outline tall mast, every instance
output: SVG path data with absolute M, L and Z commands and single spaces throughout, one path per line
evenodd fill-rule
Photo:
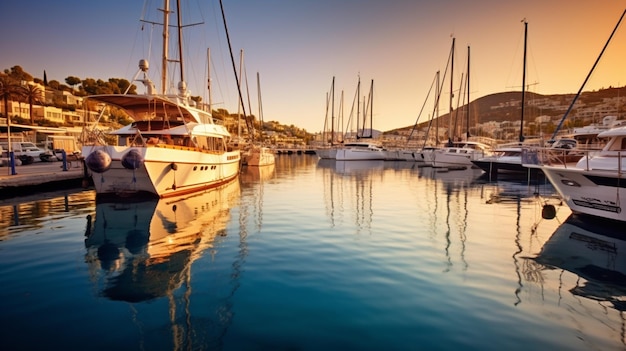
M 451 57 L 450 84 L 450 89 L 449 112 L 449 116 L 448 137 L 449 135 L 448 143 L 451 147 L 452 141 L 452 123 L 453 101 L 453 95 L 454 97 L 453 88 L 453 84 L 454 62 L 455 40 L 454 36 L 452 39 Z
M 243 107 L 243 99 L 241 95 L 241 89 L 239 88 L 239 89 L 239 93 L 240 97 L 238 105 L 238 114 L 237 112 L 238 120 L 238 137 L 240 140 L 241 136 L 241 125 L 240 121 L 241 117 L 241 110 Z M 243 49 L 241 49 L 240 52 L 240 62 L 239 73 L 237 77 L 237 83 L 240 88 L 241 86 L 242 75 L 243 57 Z M 245 117 L 245 108 L 244 110 L 244 119 Z
M 439 142 L 439 100 L 441 93 L 442 89 L 443 91 L 442 85 L 440 81 L 440 71 L 437 71 L 437 97 L 435 103 L 435 123 L 436 121 L 435 129 L 436 133 L 435 134 L 435 146 L 438 146 Z
M 331 88 L 331 109 L 332 107 L 331 114 L 331 145 L 333 145 L 335 140 L 335 136 L 334 125 L 335 121 L 334 108 L 335 104 L 334 99 L 335 76 L 333 76 Z
M 468 51 L 467 72 L 467 84 L 466 88 L 467 92 L 466 120 L 466 126 L 467 130 L 466 134 L 466 138 L 470 137 L 469 129 L 470 117 L 470 46 L 467 47 Z
M 527 53 L 526 55 L 527 45 L 527 29 L 528 25 L 525 19 L 523 21 L 525 29 L 524 36 L 524 45 L 523 68 L 522 87 L 521 110 L 521 123 L 519 137 L 519 143 L 524 141 L 523 129 L 524 123 L 525 99 L 526 75 L 526 61 Z
M 258 71 L 257 73 L 257 81 L 258 99 L 259 119 L 260 128 L 259 135 L 259 139 L 262 143 L 263 141 L 263 129 L 264 125 L 263 114 L 262 103 L 261 94 L 260 75 Z
M 342 135 L 341 142 L 343 142 L 344 128 L 344 92 L 342 89 L 341 94 L 340 107 L 339 111 L 340 117 L 339 116 L 338 128 L 340 124 L 341 125 L 340 132 L 341 137 Z
M 180 5 L 180 0 L 177 0 L 177 18 L 178 24 L 177 22 L 178 42 L 179 63 L 180 75 L 180 82 L 185 82 L 184 75 L 183 55 L 182 44 L 182 21 Z
M 358 76 L 357 91 L 357 116 L 356 121 L 357 119 L 356 134 L 356 138 L 354 139 L 358 139 L 359 124 L 360 116 L 360 75 Z
M 207 79 L 208 99 L 208 112 L 212 114 L 212 100 L 211 69 L 211 59 L 210 48 L 208 48 L 207 51 Z
M 163 39 L 162 65 L 161 88 L 161 92 L 164 96 L 166 92 L 167 80 L 168 55 L 169 37 L 169 0 L 164 0 L 164 8 L 162 9 L 164 18 L 163 21 Z
M 374 137 L 373 136 L 373 91 L 374 81 L 372 78 L 371 82 L 370 97 L 370 138 Z

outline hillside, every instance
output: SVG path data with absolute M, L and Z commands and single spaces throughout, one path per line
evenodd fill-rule
M 521 114 L 521 91 L 496 93 L 484 96 L 475 100 L 470 103 L 470 125 L 489 122 L 501 122 L 506 121 L 519 122 Z M 602 118 L 598 114 L 612 114 L 620 116 L 626 112 L 626 106 L 619 102 L 621 97 L 626 98 L 626 86 L 617 88 L 612 87 L 596 91 L 583 92 L 569 114 L 567 120 L 575 119 L 583 124 L 592 119 L 589 115 L 596 114 L 593 118 Z M 576 94 L 563 94 L 543 95 L 526 91 L 524 119 L 525 124 L 534 122 L 538 116 L 548 116 L 553 123 L 557 123 L 562 118 L 572 102 Z M 453 112 L 453 118 L 465 119 L 466 104 Z M 438 118 L 440 125 L 448 125 L 450 120 L 448 112 Z M 401 131 L 411 130 L 414 126 L 412 125 L 384 132 L 392 134 Z M 417 127 L 422 128 L 426 127 L 429 122 L 424 117 Z M 460 124 L 464 124 L 464 121 L 456 121 Z

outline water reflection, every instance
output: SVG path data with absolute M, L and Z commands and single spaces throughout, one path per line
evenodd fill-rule
M 9 239 L 14 232 L 17 233 L 27 230 L 44 228 L 49 222 L 51 218 L 61 217 L 69 213 L 82 214 L 89 213 L 96 195 L 91 191 L 82 189 L 70 189 L 68 190 L 40 193 L 36 195 L 25 196 L 17 198 L 7 199 L 0 200 L 0 241 Z
M 95 218 L 88 217 L 85 244 L 87 251 L 85 259 L 89 267 L 92 279 L 97 285 L 103 296 L 116 300 L 135 302 L 144 301 L 168 295 L 189 279 L 191 263 L 202 255 L 205 250 L 212 248 L 216 237 L 226 235 L 225 228 L 230 219 L 230 208 L 240 196 L 239 180 L 235 180 L 221 187 L 204 192 L 183 197 L 135 202 L 105 202 L 97 204 Z
M 317 167 L 323 170 L 324 194 L 324 201 L 327 214 L 331 221 L 331 226 L 335 227 L 337 219 L 343 219 L 346 215 L 355 217 L 350 220 L 356 227 L 357 234 L 364 229 L 370 230 L 373 216 L 373 197 L 374 177 L 382 173 L 384 169 L 385 161 L 381 160 L 369 160 L 339 161 L 331 159 L 319 159 Z
M 264 213 L 263 209 L 265 196 L 265 184 L 275 177 L 275 164 L 256 167 L 243 167 L 240 176 L 241 183 L 243 190 L 242 196 L 245 200 L 240 204 L 240 216 L 239 221 L 241 230 L 245 230 L 247 221 L 254 221 L 254 228 L 259 231 L 262 229 Z M 287 156 L 282 157 L 287 159 Z
M 570 215 L 557 229 L 544 245 L 540 253 L 534 260 L 546 270 L 558 269 L 573 273 L 581 278 L 569 290 L 572 294 L 603 302 L 619 311 L 626 312 L 626 243 L 623 228 L 618 227 L 618 224 L 574 215 Z

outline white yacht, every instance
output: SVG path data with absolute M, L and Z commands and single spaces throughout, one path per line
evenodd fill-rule
M 251 166 L 260 166 L 275 165 L 275 155 L 274 150 L 268 147 L 262 146 L 254 145 L 244 154 L 244 164 Z
M 136 81 L 142 82 L 146 89 L 145 94 L 114 94 L 89 96 L 89 100 L 113 106 L 126 112 L 135 121 L 109 134 L 117 138 L 117 145 L 106 145 L 102 138 L 94 137 L 82 147 L 82 155 L 91 174 L 97 195 L 128 196 L 143 193 L 162 198 L 189 193 L 218 186 L 239 176 L 240 151 L 230 149 L 227 145 L 231 136 L 226 127 L 214 120 L 210 113 L 198 107 L 192 99 L 180 70 L 181 80 L 176 93 L 166 93 L 168 75 L 164 66 L 161 70 L 163 86 L 161 94 L 157 92 L 154 84 L 148 77 L 148 62 L 141 59 Z M 163 37 L 167 39 L 169 27 L 163 25 Z M 168 44 L 164 43 L 163 58 L 166 62 Z M 165 24 L 170 12 L 167 8 L 163 11 Z
M 453 167 L 462 167 L 469 168 L 473 167 L 472 161 L 491 155 L 491 148 L 489 145 L 475 141 L 464 141 L 460 142 L 453 142 L 451 146 L 442 147 L 442 148 L 434 150 L 432 154 L 432 161 L 431 165 L 434 167 L 448 168 Z
M 358 160 L 384 160 L 388 157 L 386 151 L 380 144 L 369 142 L 351 142 L 346 144 L 341 148 L 336 150 L 336 154 L 335 159 L 339 161 Z
M 620 221 L 626 221 L 626 208 L 624 204 L 626 199 L 626 127 L 619 127 L 597 134 L 601 138 L 610 138 L 601 151 L 589 151 L 574 165 L 566 163 L 545 164 L 538 166 L 546 176 L 573 212 Z

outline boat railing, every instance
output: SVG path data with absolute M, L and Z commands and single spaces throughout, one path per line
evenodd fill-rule
M 534 147 L 530 148 L 522 148 L 522 164 L 539 166 L 546 165 L 554 166 L 557 165 L 565 168 L 574 166 L 581 158 L 598 150 L 591 150 L 571 149 L 547 147 Z
M 590 160 L 599 155 L 606 157 L 617 157 L 617 170 L 622 170 L 622 159 L 626 157 L 626 152 L 620 151 L 607 152 L 592 148 L 577 148 L 568 150 L 548 147 L 549 148 L 530 148 L 522 150 L 522 163 L 526 165 L 535 165 L 540 166 L 544 165 L 565 167 L 563 168 L 576 167 L 586 170 L 590 170 Z M 585 162 L 578 162 L 585 159 Z

